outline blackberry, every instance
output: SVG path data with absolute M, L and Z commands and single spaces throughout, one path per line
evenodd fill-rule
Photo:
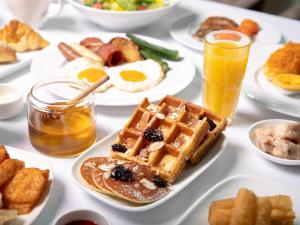
M 128 150 L 124 145 L 118 144 L 115 144 L 111 145 L 112 150 L 115 151 L 124 153 Z
M 126 168 L 122 165 L 117 165 L 113 170 L 112 168 L 111 177 L 114 179 L 118 181 L 131 182 L 134 180 L 132 172 L 127 168 Z
M 147 128 L 144 132 L 144 136 L 147 141 L 156 142 L 163 141 L 164 139 L 163 135 L 161 131 L 159 129 Z
M 199 120 L 201 120 L 205 118 L 207 118 L 207 121 L 209 125 L 209 130 L 212 131 L 216 128 L 217 125 L 215 124 L 213 120 L 212 120 L 205 116 L 207 115 L 204 114 L 199 116 Z
M 153 179 L 154 182 L 157 187 L 165 188 L 167 186 L 167 182 L 159 176 L 157 175 L 155 175 Z

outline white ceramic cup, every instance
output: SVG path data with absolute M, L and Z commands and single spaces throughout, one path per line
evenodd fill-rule
M 53 17 L 58 14 L 61 10 L 63 5 L 63 0 L 57 0 L 55 1 L 59 4 L 56 10 L 52 12 L 51 13 L 49 9 L 50 1 L 52 0 L 6 0 L 7 7 L 15 18 L 28 24 L 35 28 L 39 28 L 43 26 L 43 25 L 49 18 Z

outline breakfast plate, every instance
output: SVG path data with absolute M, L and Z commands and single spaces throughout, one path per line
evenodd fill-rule
M 95 94 L 95 104 L 100 105 L 114 106 L 137 105 L 146 95 L 150 101 L 157 101 L 167 94 L 173 95 L 185 89 L 192 81 L 195 75 L 195 67 L 192 62 L 184 53 L 184 51 L 180 50 L 180 55 L 182 59 L 179 61 L 167 61 L 169 65 L 170 69 L 167 73 L 165 78 L 157 85 L 147 90 L 136 92 L 127 92 L 121 91 L 115 88 L 111 88 L 104 92 Z M 54 76 L 64 76 L 60 74 L 60 69 L 66 62 L 65 57 L 60 52 L 56 46 L 53 45 L 46 48 L 36 57 L 34 59 L 31 65 L 31 71 L 36 78 L 41 79 L 50 78 Z M 74 35 L 73 39 L 65 40 L 66 43 L 78 42 L 87 37 L 100 37 L 105 43 L 115 37 L 125 37 L 125 34 L 111 33 L 98 33 L 94 34 Z M 167 43 L 153 38 L 142 36 L 138 36 L 151 43 L 171 49 L 174 47 Z M 126 67 L 126 64 L 121 65 Z M 46 70 L 43 68 L 49 68 Z
M 17 61 L 13 63 L 1 64 L 0 65 L 0 79 L 1 79 L 8 76 L 17 71 L 29 65 L 31 61 L 39 52 L 39 50 L 36 51 L 24 52 L 17 53 Z M 1 11 L 0 18 L 0 28 L 1 28 L 10 21 L 11 17 L 9 14 L 2 12 Z M 43 32 L 37 31 L 40 33 L 42 33 L 42 36 L 47 38 L 47 34 L 46 36 Z
M 217 12 L 199 12 L 199 14 L 193 14 L 185 15 L 174 21 L 171 27 L 170 32 L 171 35 L 176 41 L 185 46 L 195 50 L 202 51 L 204 50 L 204 45 L 202 41 L 199 41 L 192 37 L 192 36 L 196 31 L 201 23 L 209 17 L 214 16 L 220 16 L 229 18 L 233 20 L 239 24 L 243 19 L 251 18 L 251 17 L 233 14 L 221 12 Z M 261 46 L 266 45 L 275 44 L 279 43 L 281 39 L 281 35 L 279 31 L 275 28 L 269 24 L 262 21 L 257 21 L 259 25 L 261 30 L 255 36 L 253 40 L 253 44 Z M 254 17 L 253 19 L 255 22 L 256 20 Z
M 256 193 L 259 196 L 282 195 L 286 195 L 290 196 L 293 202 L 293 209 L 296 213 L 296 217 L 295 224 L 300 224 L 300 217 L 299 219 L 300 212 L 300 205 L 298 200 L 300 197 L 299 191 L 286 186 L 279 183 L 262 178 L 252 176 L 244 175 L 238 175 L 226 179 L 217 184 L 209 190 L 192 205 L 181 217 L 176 225 L 185 225 L 183 224 L 196 225 L 200 224 L 203 225 L 209 225 L 208 220 L 208 210 L 211 203 L 212 202 L 218 199 L 222 199 L 236 196 L 236 194 L 240 188 L 244 187 L 249 189 Z
M 223 134 L 219 140 L 206 155 L 201 162 L 193 167 L 190 166 L 184 170 L 182 174 L 179 178 L 173 186 L 172 184 L 172 189 L 170 193 L 161 199 L 155 202 L 147 204 L 141 205 L 135 205 L 126 201 L 125 201 L 102 194 L 91 189 L 87 186 L 81 176 L 80 169 L 82 162 L 91 157 L 98 156 L 109 156 L 109 150 L 117 137 L 120 131 L 118 131 L 103 139 L 90 148 L 77 159 L 74 164 L 72 168 L 72 176 L 75 183 L 85 191 L 92 196 L 102 202 L 106 204 L 121 210 L 135 212 L 147 211 L 162 204 L 174 196 L 185 188 L 194 180 L 199 176 L 218 159 L 221 155 L 226 146 L 226 138 Z
M 283 46 L 279 45 L 264 47 L 257 49 L 253 49 L 250 54 L 249 62 L 247 68 L 244 84 L 242 90 L 245 95 L 254 102 L 264 107 L 280 113 L 300 118 L 300 95 L 287 95 L 281 91 L 277 87 L 267 80 L 262 71 L 262 67 L 267 60 L 270 54 L 275 50 Z
M 25 168 L 32 167 L 43 169 L 48 169 L 49 171 L 49 177 L 50 183 L 49 183 L 40 200 L 34 208 L 29 214 L 21 215 L 17 217 L 16 221 L 13 222 L 12 225 L 29 225 L 33 223 L 45 207 L 48 201 L 52 191 L 53 173 L 53 169 L 51 164 L 46 158 L 41 155 L 18 149 L 12 147 L 6 146 L 6 148 L 11 158 L 17 159 L 21 160 L 25 162 Z
M 248 142 L 252 149 L 258 153 L 259 155 L 268 160 L 279 164 L 293 166 L 299 166 L 300 164 L 300 160 L 296 160 L 286 159 L 274 156 L 263 151 L 256 145 L 255 137 L 254 132 L 256 129 L 264 127 L 268 127 L 280 124 L 287 123 L 295 123 L 295 121 L 279 119 L 268 119 L 270 120 L 265 120 L 255 123 L 249 127 L 248 132 Z

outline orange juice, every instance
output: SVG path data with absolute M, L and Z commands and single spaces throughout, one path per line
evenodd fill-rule
M 250 44 L 245 47 L 237 42 L 230 40 L 227 41 L 223 40 L 219 40 L 211 44 L 206 41 L 204 51 L 204 69 L 203 102 L 204 106 L 230 121 L 233 119 L 240 94 L 241 84 L 243 79 L 247 64 L 250 47 Z

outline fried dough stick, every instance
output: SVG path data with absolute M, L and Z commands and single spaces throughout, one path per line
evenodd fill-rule
M 230 225 L 242 225 L 240 224 L 247 225 L 253 225 L 255 220 L 256 208 L 257 208 L 256 203 L 256 195 L 251 191 L 245 188 L 241 188 L 238 193 L 235 200 L 233 210 L 231 216 L 231 218 Z
M 0 144 L 0 164 L 5 160 L 10 158 L 8 153 L 5 147 L 5 146 Z
M 19 170 L 23 168 L 24 168 L 24 162 L 16 159 L 5 159 L 0 165 L 0 187 L 14 176 L 17 172 Z
M 269 210 L 264 208 L 269 206 L 259 207 L 261 199 L 269 200 L 271 207 L 271 211 L 270 215 L 271 225 L 293 225 L 293 221 L 295 217 L 295 214 L 292 209 L 292 202 L 289 196 L 279 195 L 275 196 L 261 197 L 257 198 L 258 206 L 256 221 L 258 221 L 258 216 L 266 215 L 266 211 L 264 214 L 262 211 Z M 218 200 L 211 203 L 209 210 L 209 221 L 211 225 L 218 225 L 216 224 L 225 225 L 229 225 L 232 212 L 235 199 L 233 198 L 227 198 L 229 199 Z M 266 204 L 268 203 L 263 203 Z

